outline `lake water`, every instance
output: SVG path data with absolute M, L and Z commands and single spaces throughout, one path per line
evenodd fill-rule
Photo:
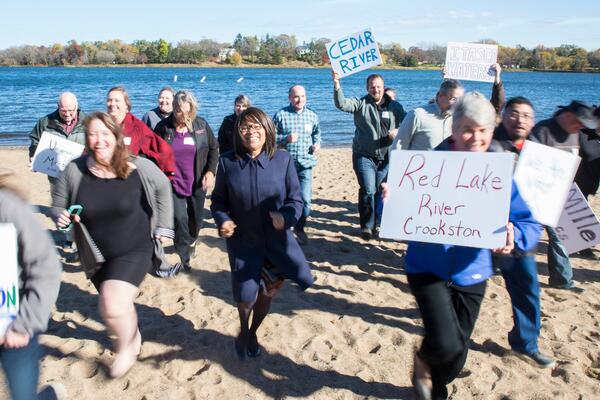
M 293 69 L 181 68 L 81 68 L 43 67 L 17 68 L 1 67 L 0 72 L 0 86 L 5 99 L 0 111 L 0 146 L 28 145 L 28 134 L 38 119 L 56 109 L 56 98 L 61 91 L 72 91 L 78 96 L 81 109 L 87 112 L 105 109 L 106 92 L 111 86 L 124 85 L 130 94 L 134 114 L 140 117 L 148 110 L 156 106 L 156 98 L 161 86 L 170 85 L 176 90 L 183 89 L 192 90 L 200 102 L 200 115 L 207 119 L 216 134 L 224 116 L 233 112 L 233 99 L 240 93 L 248 95 L 254 104 L 272 115 L 281 107 L 287 105 L 287 89 L 294 84 L 303 84 L 307 90 L 308 104 L 320 117 L 324 145 L 350 145 L 354 130 L 352 116 L 336 109 L 333 104 L 331 74 L 329 69 Z M 521 95 L 529 98 L 535 104 L 538 120 L 550 117 L 558 105 L 567 105 L 572 98 L 595 104 L 600 103 L 600 74 L 505 72 L 503 78 L 508 97 Z M 386 85 L 397 90 L 399 100 L 407 111 L 425 103 L 434 96 L 441 81 L 440 73 L 436 71 L 384 70 L 379 72 L 384 76 Z M 365 80 L 370 70 L 342 79 L 345 96 L 360 97 L 366 93 Z M 467 90 L 477 90 L 489 96 L 491 92 L 491 84 L 464 81 Z M 175 74 L 179 78 L 174 82 Z

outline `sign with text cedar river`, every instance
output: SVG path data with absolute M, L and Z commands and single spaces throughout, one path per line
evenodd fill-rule
M 333 70 L 339 73 L 341 77 L 345 77 L 372 67 L 382 64 L 382 59 L 371 29 L 367 29 L 328 43 L 326 47 L 331 64 Z
M 0 256 L 2 261 L 0 271 L 0 336 L 3 336 L 6 330 L 18 314 L 19 306 L 17 243 L 17 234 L 15 226 L 11 223 L 0 223 Z
M 556 227 L 556 231 L 562 243 L 565 247 L 568 253 L 572 254 L 600 243 L 600 223 L 596 215 L 575 183 L 573 183 L 568 193 L 566 202 L 562 213 Z
M 450 42 L 447 44 L 446 61 L 446 78 L 451 78 L 461 80 L 467 80 L 489 82 L 493 82 L 495 73 L 490 67 L 497 62 L 498 45 Z
M 509 153 L 422 151 L 395 150 L 391 152 L 388 179 L 389 194 L 384 207 L 380 236 L 385 238 L 466 246 L 481 248 L 497 248 L 505 246 L 506 228 L 509 213 L 514 155 Z

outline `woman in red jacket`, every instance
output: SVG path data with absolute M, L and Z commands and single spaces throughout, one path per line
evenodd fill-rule
M 120 126 L 124 137 L 124 142 L 131 154 L 138 155 L 142 155 L 151 160 L 168 176 L 171 177 L 175 174 L 175 159 L 171 147 L 151 130 L 140 120 L 130 113 L 131 107 L 129 96 L 125 88 L 121 86 L 117 86 L 110 89 L 107 95 L 107 111 Z

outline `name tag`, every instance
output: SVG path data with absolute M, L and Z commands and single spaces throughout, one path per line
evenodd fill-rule
M 313 128 L 312 124 L 305 124 L 305 131 L 308 133 L 312 132 L 312 126 Z
M 383 111 L 381 115 L 382 118 L 384 119 L 388 119 L 390 118 L 390 114 L 389 111 Z
M 186 145 L 193 145 L 195 144 L 193 138 L 191 137 L 184 137 L 184 139 L 183 144 Z
M 125 145 L 128 146 L 131 144 L 131 137 L 128 137 L 124 136 L 123 139 Z

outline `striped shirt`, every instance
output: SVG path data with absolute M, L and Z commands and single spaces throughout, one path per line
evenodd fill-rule
M 290 105 L 278 111 L 273 118 L 273 121 L 277 130 L 277 136 L 276 138 L 278 147 L 285 149 L 289 152 L 295 162 L 306 168 L 312 167 L 316 165 L 316 157 L 312 153 L 311 146 L 321 143 L 321 134 L 318 115 L 306 106 L 302 111 L 297 111 Z M 298 135 L 298 141 L 291 143 L 287 143 L 287 136 L 294 133 Z

